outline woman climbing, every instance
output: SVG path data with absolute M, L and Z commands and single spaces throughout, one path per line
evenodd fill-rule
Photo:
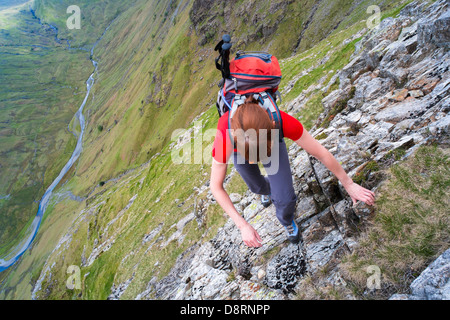
M 374 193 L 354 183 L 331 153 L 309 134 L 298 120 L 279 110 L 275 99 L 282 76 L 280 66 L 276 57 L 264 52 L 248 52 L 238 51 L 234 60 L 229 61 L 230 51 L 232 45 L 230 36 L 225 34 L 214 50 L 220 53 L 215 62 L 217 69 L 221 71 L 223 79 L 221 83 L 217 103 L 217 107 L 220 117 L 216 136 L 213 147 L 213 158 L 210 187 L 214 197 L 240 230 L 243 241 L 248 247 L 261 247 L 262 240 L 256 231 L 237 211 L 223 187 L 228 161 L 232 155 L 236 169 L 252 192 L 261 195 L 262 204 L 267 208 L 272 202 L 275 206 L 277 218 L 286 229 L 288 240 L 293 243 L 298 243 L 300 239 L 300 232 L 294 219 L 297 199 L 294 189 L 288 154 L 284 138 L 291 139 L 307 152 L 323 163 L 339 180 L 352 199 L 354 204 L 359 200 L 370 205 L 374 205 Z M 262 162 L 268 177 L 263 177 L 258 166 L 258 162 Z
M 279 111 L 281 118 L 279 127 L 253 96 L 249 96 L 238 108 L 227 112 L 219 118 L 217 133 L 213 147 L 213 159 L 210 186 L 213 195 L 219 204 L 230 217 L 239 229 L 244 243 L 250 247 L 261 247 L 262 240 L 256 230 L 238 213 L 223 186 L 227 170 L 227 163 L 232 155 L 236 169 L 252 192 L 261 195 L 262 204 L 266 207 L 273 203 L 276 209 L 276 215 L 279 221 L 286 229 L 288 240 L 293 243 L 298 243 L 300 238 L 299 229 L 294 219 L 297 198 L 294 191 L 292 175 L 286 146 L 283 137 L 291 139 L 307 152 L 323 163 L 339 180 L 352 199 L 354 204 L 358 201 L 362 201 L 369 205 L 373 205 L 375 196 L 373 192 L 364 188 L 353 182 L 333 155 L 308 133 L 299 121 L 286 113 Z M 262 176 L 257 162 L 262 162 L 267 171 L 267 178 Z M 281 139 L 276 138 L 277 132 L 282 134 Z

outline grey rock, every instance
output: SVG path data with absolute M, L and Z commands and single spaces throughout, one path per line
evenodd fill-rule
M 444 14 L 434 21 L 419 24 L 417 32 L 418 34 L 418 41 L 420 45 L 426 47 L 431 45 L 432 46 L 448 48 L 450 47 L 450 12 L 448 9 Z
M 132 281 L 134 277 L 134 273 L 133 276 L 129 279 L 123 283 L 117 286 L 115 285 L 113 285 L 111 294 L 108 296 L 107 300 L 119 300 L 120 298 L 126 290 Z
M 337 227 L 336 222 L 329 208 L 300 225 L 302 232 L 304 253 L 307 266 L 307 272 L 312 274 L 317 272 L 334 258 L 338 251 L 344 244 L 343 238 Z
M 310 273 L 314 273 L 320 271 L 334 256 L 337 250 L 344 244 L 342 236 L 337 229 L 327 233 L 325 237 L 319 241 L 310 243 L 305 246 L 306 253 L 307 269 Z
M 360 81 L 355 92 L 355 96 L 354 99 L 362 105 L 364 102 L 373 100 L 379 97 L 384 95 L 392 89 L 394 84 L 393 80 L 389 78 L 379 78 L 381 77 L 372 78 L 370 75 L 364 79 Z
M 359 132 L 357 136 L 346 136 L 342 137 L 338 140 L 335 154 L 334 154 L 336 158 L 341 164 L 345 170 L 349 171 L 363 163 L 368 149 L 372 146 L 377 143 L 377 137 L 370 135 L 365 135 Z
M 402 148 L 400 149 L 405 149 L 405 150 L 411 147 L 415 144 L 414 137 L 410 136 L 403 136 L 397 141 L 393 142 L 381 141 L 378 148 L 377 152 L 379 153 L 383 153 L 385 151 L 392 151 Z
M 390 45 L 386 47 L 384 56 L 383 57 L 380 63 L 383 69 L 384 68 L 392 62 L 399 66 L 405 67 L 406 65 L 405 61 L 404 59 L 400 59 L 398 58 L 403 58 L 406 54 L 407 56 L 409 52 L 404 42 L 399 41 L 395 41 L 390 44 Z
M 306 220 L 318 213 L 317 210 L 317 206 L 313 196 L 308 196 L 310 197 L 301 197 L 297 205 L 297 220 L 301 223 Z
M 436 135 L 441 134 L 448 134 L 450 131 L 450 115 L 446 115 L 445 117 L 431 124 L 428 128 L 432 134 Z
M 346 124 L 350 124 L 350 125 L 358 123 L 360 120 L 362 116 L 362 112 L 359 110 L 357 110 L 353 112 L 345 116 L 344 115 L 344 120 L 348 123 Z
M 338 226 L 339 230 L 341 234 L 347 236 L 345 237 L 350 237 L 354 232 L 354 227 L 359 219 L 354 212 L 352 208 L 352 200 L 343 199 L 334 205 L 335 216 L 334 217 Z
M 426 7 L 426 3 L 421 1 L 413 1 L 407 5 L 401 10 L 400 15 L 407 17 L 416 17 L 423 12 L 423 9 L 425 5 Z
M 244 218 L 248 221 L 252 219 L 261 211 L 263 207 L 261 203 L 258 201 L 253 201 L 251 204 L 244 209 Z
M 236 193 L 233 193 L 229 195 L 231 200 L 233 203 L 237 203 L 241 201 L 242 200 L 242 196 L 241 195 Z
M 416 119 L 406 119 L 397 123 L 392 131 L 392 134 L 396 136 L 401 136 L 408 132 L 408 131 L 412 130 L 416 121 Z
M 148 243 L 149 242 L 153 240 L 156 235 L 160 233 L 164 224 L 162 223 L 161 222 L 158 226 L 146 235 L 144 237 L 142 240 L 142 244 Z
M 396 294 L 392 295 L 389 299 L 390 300 L 399 301 L 414 300 L 416 299 L 412 299 L 406 294 Z
M 309 155 L 305 152 L 307 151 L 303 151 L 299 153 L 298 153 L 296 157 L 292 160 L 293 173 L 299 178 L 300 178 L 312 170 L 309 160 Z
M 374 119 L 378 121 L 384 121 L 399 122 L 405 119 L 409 119 L 417 117 L 421 113 L 425 112 L 430 102 L 426 100 L 420 99 L 411 99 L 391 105 L 382 110 L 376 115 L 375 115 Z
M 366 70 L 367 66 L 367 60 L 362 54 L 354 57 L 342 70 L 338 72 L 338 75 L 340 83 L 339 89 L 342 90 L 350 85 L 351 78 L 356 74 L 360 74 L 362 70 Z
M 450 300 L 450 249 L 446 251 L 428 267 L 424 270 L 418 278 L 414 280 L 410 287 L 412 290 L 412 295 L 419 297 L 420 299 L 435 300 Z
M 389 123 L 384 121 L 380 121 L 374 124 L 369 123 L 366 127 L 361 130 L 359 134 L 360 135 L 364 134 L 365 135 L 374 137 L 378 139 L 382 139 L 386 137 L 390 132 L 394 126 L 392 123 Z
M 306 269 L 305 266 L 305 262 L 301 250 L 299 246 L 291 244 L 281 250 L 279 254 L 269 262 L 266 271 L 266 275 L 265 284 L 271 288 L 282 290 L 283 292 L 288 293 L 295 287 L 299 279 L 304 273 Z
M 326 111 L 327 110 L 333 108 L 338 102 L 342 100 L 347 96 L 347 92 L 346 91 L 341 89 L 336 89 L 338 90 L 335 90 L 325 97 L 322 101 L 322 103 Z
M 410 286 L 411 290 L 411 294 L 408 295 L 404 294 L 396 294 L 391 296 L 390 300 L 450 300 L 450 249 L 448 249 L 423 271 L 419 277 L 414 280 Z

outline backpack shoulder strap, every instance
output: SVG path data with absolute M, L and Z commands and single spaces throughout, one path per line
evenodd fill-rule
M 228 117 L 228 129 L 231 129 L 231 121 L 237 110 L 241 105 L 245 103 L 246 97 L 245 95 L 241 96 L 242 95 L 235 95 L 232 100 L 230 105 L 231 107 Z M 230 138 L 230 141 L 232 141 L 234 145 L 234 139 L 231 133 L 231 130 L 228 130 Z
M 245 94 L 244 96 L 239 95 L 235 95 L 230 105 L 231 107 L 230 114 L 229 118 L 231 119 L 235 114 L 237 110 L 241 105 L 245 103 L 246 98 Z
M 277 129 L 281 130 L 280 131 L 280 141 L 284 138 L 283 131 L 283 127 L 281 113 L 275 100 L 270 93 L 266 92 L 263 92 L 259 94 L 260 98 L 260 101 L 263 101 L 262 106 L 268 113 L 271 118 L 275 121 Z

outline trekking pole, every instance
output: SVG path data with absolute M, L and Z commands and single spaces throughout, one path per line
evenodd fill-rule
M 229 78 L 231 74 L 230 73 L 230 51 L 232 47 L 231 39 L 230 35 L 225 35 L 224 34 L 223 39 L 224 42 L 222 46 L 223 56 L 224 74 L 224 78 Z
M 223 79 L 229 78 L 230 76 L 230 62 L 229 64 L 230 51 L 231 47 L 232 49 L 231 36 L 227 34 L 223 36 L 221 41 L 219 42 L 215 48 L 216 49 L 214 50 L 219 52 L 219 57 L 217 57 L 215 61 L 216 63 L 216 68 L 222 72 L 222 75 Z

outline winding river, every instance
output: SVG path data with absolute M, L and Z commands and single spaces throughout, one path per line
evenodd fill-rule
M 94 83 L 94 77 L 95 71 L 89 78 L 86 83 L 87 85 L 87 93 L 81 106 L 77 112 L 76 115 L 79 121 L 81 128 L 76 147 L 71 157 L 59 174 L 57 178 L 53 182 L 46 191 L 40 201 L 38 211 L 27 233 L 29 236 L 18 245 L 6 259 L 0 259 L 0 272 L 4 271 L 15 263 L 30 247 L 38 232 L 44 214 L 48 205 L 51 196 L 55 188 L 61 181 L 67 172 L 70 170 L 81 154 L 83 137 L 85 129 L 85 119 L 83 115 L 83 110 L 90 94 L 90 91 Z M 97 68 L 97 63 L 93 61 L 96 70 Z
M 79 120 L 81 131 L 78 138 L 76 147 L 71 157 L 61 171 L 58 176 L 48 188 L 41 199 L 39 205 L 38 211 L 31 225 L 28 229 L 26 233 L 28 236 L 11 251 L 7 256 L 0 258 L 0 273 L 13 265 L 31 246 L 37 234 L 50 199 L 56 186 L 59 184 L 65 175 L 72 167 L 79 157 L 82 151 L 83 145 L 83 137 L 85 129 L 85 118 L 83 114 L 83 111 L 86 104 L 95 81 L 94 76 L 97 71 L 98 63 L 92 59 L 95 47 L 103 37 L 115 19 L 114 19 L 105 30 L 100 38 L 95 43 L 90 51 L 91 55 L 91 60 L 95 69 L 93 73 L 90 76 L 86 83 L 87 87 L 87 92 L 83 102 L 75 115 Z M 30 9 L 31 13 L 35 16 L 34 10 Z M 57 33 L 57 27 L 51 26 L 56 31 Z

